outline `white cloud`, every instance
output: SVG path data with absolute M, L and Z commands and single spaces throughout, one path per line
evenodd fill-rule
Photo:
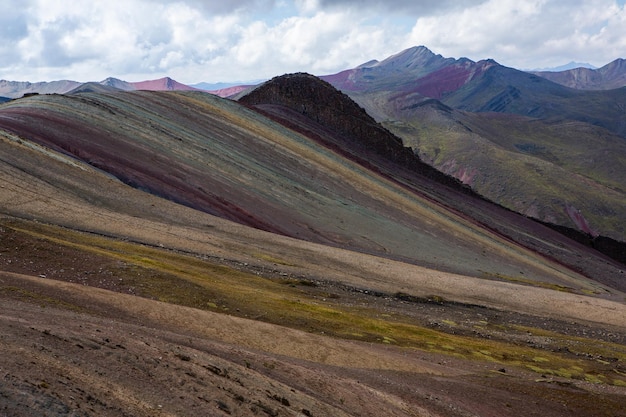
M 626 8 L 613 0 L 457 0 L 391 0 L 386 2 L 373 0 L 237 0 L 226 2 L 195 0 L 99 0 L 80 2 L 65 0 L 2 0 L 11 4 L 0 18 L 0 78 L 33 81 L 67 78 L 80 81 L 97 80 L 113 76 L 133 81 L 169 75 L 183 82 L 253 80 L 298 71 L 324 74 L 355 66 L 371 59 L 383 59 L 409 46 L 424 45 L 445 56 L 457 57 L 466 56 L 474 60 L 492 58 L 503 64 L 520 68 L 555 66 L 574 60 L 602 65 L 623 55 L 626 47 L 623 29 L 626 25 Z
M 473 59 L 493 58 L 505 65 L 521 68 L 561 65 L 572 60 L 581 61 L 592 61 L 597 65 L 603 65 L 619 57 L 618 45 L 622 44 L 625 13 L 624 7 L 619 8 L 613 0 L 588 1 L 584 0 L 564 1 L 539 0 L 524 2 L 512 0 L 491 0 L 480 5 L 442 15 L 418 18 L 407 43 L 421 43 L 446 56 L 467 56 Z

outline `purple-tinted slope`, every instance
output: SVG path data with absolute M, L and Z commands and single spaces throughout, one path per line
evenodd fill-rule
M 414 81 L 414 88 L 409 88 L 407 92 L 417 92 L 426 97 L 438 99 L 442 99 L 446 94 L 454 92 L 473 80 L 482 76 L 486 70 L 497 64 L 492 61 L 481 61 L 477 63 L 468 60 L 464 60 L 431 73 Z
M 212 214 L 265 230 L 280 233 L 287 232 L 263 220 L 262 211 L 253 214 L 244 208 L 256 206 L 254 195 L 238 192 L 239 204 L 234 204 L 229 197 L 235 191 L 221 180 L 207 177 L 207 173 L 197 164 L 185 160 L 170 152 L 161 152 L 159 146 L 171 146 L 171 140 L 183 141 L 181 137 L 167 137 L 175 131 L 165 133 L 151 118 L 159 118 L 153 111 L 161 111 L 173 118 L 177 116 L 176 103 L 161 101 L 160 97 L 135 93 L 131 95 L 122 94 L 123 102 L 109 96 L 109 101 L 115 101 L 118 107 L 108 106 L 106 102 L 97 101 L 81 95 L 60 97 L 48 97 L 47 105 L 37 108 L 17 106 L 3 110 L 0 114 L 0 126 L 23 137 L 80 159 L 115 176 L 129 185 L 146 190 L 163 197 Z M 190 124 L 202 125 L 203 121 L 190 118 Z M 161 135 L 160 141 L 154 143 L 148 138 Z M 123 113 L 123 106 L 132 110 L 128 113 Z M 200 153 L 208 149 L 198 149 Z
M 158 79 L 154 80 L 149 80 L 138 82 L 134 82 L 130 83 L 136 90 L 159 91 L 198 91 L 198 89 L 181 83 L 168 77 Z
M 200 210 L 264 230 L 306 240 L 375 254 L 465 275 L 482 277 L 515 276 L 563 284 L 559 274 L 552 274 L 540 258 L 523 247 L 558 258 L 563 263 L 584 273 L 607 270 L 607 260 L 598 255 L 576 257 L 588 250 L 538 224 L 479 199 L 469 199 L 462 189 L 447 188 L 411 167 L 411 156 L 416 167 L 418 159 L 395 138 L 391 138 L 360 109 L 340 93 L 315 95 L 328 89 L 314 77 L 305 76 L 306 87 L 293 90 L 309 100 L 299 101 L 297 110 L 285 119 L 295 125 L 288 129 L 237 103 L 199 92 L 121 92 L 102 94 L 89 93 L 72 96 L 36 96 L 3 105 L 0 109 L 0 127 L 13 132 L 24 140 L 43 144 L 89 163 L 135 187 Z M 328 108 L 322 113 L 312 104 L 304 121 L 301 105 L 309 106 L 312 101 Z M 602 277 L 605 283 L 614 282 L 609 272 Z

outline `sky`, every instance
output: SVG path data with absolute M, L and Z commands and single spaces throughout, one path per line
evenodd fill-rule
M 422 45 L 445 57 L 495 60 L 503 65 L 520 69 L 553 68 L 573 61 L 602 66 L 618 58 L 626 58 L 626 0 L 219 0 L 0 0 L 0 79 L 31 82 L 67 79 L 81 82 L 102 80 L 110 76 L 133 82 L 169 76 L 183 83 L 256 81 L 287 73 L 302 71 L 317 75 L 331 74 L 374 59 L 381 60 L 410 47 Z

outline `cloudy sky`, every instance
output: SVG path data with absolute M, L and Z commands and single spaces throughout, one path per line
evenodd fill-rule
M 160 78 L 166 75 L 184 83 L 249 81 L 263 79 L 290 72 L 303 71 L 318 75 L 333 73 L 373 59 L 381 60 L 408 47 L 422 45 L 446 57 L 467 57 L 473 60 L 492 58 L 504 65 L 522 69 L 555 67 L 573 61 L 601 66 L 617 58 L 626 58 L 626 0 L 237 0 L 0 0 L 0 79 L 23 81 L 47 81 L 65 79 L 80 81 L 98 81 L 110 76 L 132 81 Z

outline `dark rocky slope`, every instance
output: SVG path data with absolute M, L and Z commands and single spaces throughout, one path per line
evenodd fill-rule
M 333 148 L 350 155 L 366 165 L 368 160 L 381 162 L 380 157 L 432 179 L 462 191 L 472 193 L 469 188 L 462 186 L 461 182 L 445 174 L 422 162 L 412 149 L 403 145 L 403 141 L 375 121 L 367 112 L 348 96 L 318 77 L 305 73 L 297 73 L 276 77 L 244 95 L 238 101 L 249 106 L 254 106 L 271 114 L 267 105 L 281 106 L 305 117 L 325 128 L 325 132 L 336 138 Z M 290 117 L 282 117 L 280 122 L 288 124 L 290 128 L 301 130 L 302 121 L 289 123 Z M 367 155 L 367 160 L 359 157 L 359 155 Z M 311 133 L 311 127 L 306 133 Z M 292 114 L 291 119 L 295 121 Z

